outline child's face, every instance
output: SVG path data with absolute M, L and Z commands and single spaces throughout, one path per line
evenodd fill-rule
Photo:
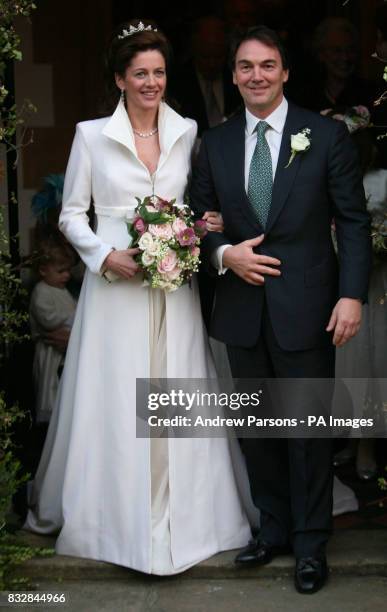
M 69 280 L 71 275 L 71 266 L 67 262 L 62 264 L 46 264 L 40 267 L 40 274 L 42 278 L 48 285 L 59 288 L 64 288 Z

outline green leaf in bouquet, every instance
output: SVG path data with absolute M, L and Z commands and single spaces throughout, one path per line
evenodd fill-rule
M 171 223 L 172 221 L 171 214 L 167 212 L 163 211 L 159 211 L 161 212 L 158 212 L 159 216 L 159 220 L 158 221 L 154 221 L 153 224 L 160 224 Z
M 133 225 L 133 223 L 127 223 L 127 230 L 130 237 L 132 238 L 131 247 L 135 247 L 137 244 L 140 236 L 138 232 L 135 229 Z
M 138 254 L 134 256 L 134 260 L 137 264 L 141 265 L 142 261 L 142 254 L 141 252 L 139 253 Z
M 148 225 L 150 223 L 155 223 L 165 222 L 161 220 L 161 216 L 162 216 L 160 211 L 151 211 L 147 210 L 146 206 L 151 204 L 146 204 L 146 198 L 139 208 L 138 213 Z
M 160 211 L 153 212 L 147 210 L 145 207 L 141 209 L 140 215 L 147 224 L 151 223 L 152 224 L 164 224 L 170 222 L 170 217 L 167 213 Z
M 158 211 L 157 212 L 153 212 L 145 211 L 145 213 L 141 215 L 146 223 L 159 224 L 164 224 L 166 221 L 162 214 Z
M 189 250 L 186 248 L 181 248 L 181 246 L 179 250 L 178 248 L 178 253 L 179 259 L 183 260 L 187 259 L 187 258 L 189 254 Z

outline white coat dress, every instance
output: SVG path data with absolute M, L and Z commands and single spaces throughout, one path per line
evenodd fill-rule
M 163 376 L 174 378 L 195 378 L 216 376 L 201 317 L 198 290 L 195 282 L 169 294 L 143 287 L 140 275 L 129 281 L 121 279 L 110 284 L 100 275 L 101 265 L 112 247 L 123 250 L 128 244 L 126 221 L 132 218 L 137 199 L 152 194 L 152 179 L 147 168 L 137 157 L 133 133 L 125 108 L 120 101 L 112 117 L 78 124 L 66 174 L 60 228 L 79 253 L 87 267 L 68 348 L 58 399 L 51 421 L 46 442 L 30 496 L 31 507 L 25 527 L 43 534 L 60 530 L 56 547 L 58 553 L 108 561 L 148 573 L 174 574 L 222 550 L 244 547 L 250 535 L 250 528 L 237 490 L 228 440 L 219 438 L 195 439 L 164 439 L 160 445 L 145 438 L 136 438 L 136 377 Z M 190 172 L 191 154 L 196 135 L 196 124 L 178 115 L 165 103 L 160 103 L 158 123 L 161 154 L 154 180 L 154 193 L 182 204 Z M 97 217 L 97 231 L 90 230 L 87 214 L 92 197 Z

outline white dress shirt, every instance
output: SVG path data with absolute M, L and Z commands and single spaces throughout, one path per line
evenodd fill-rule
M 275 176 L 277 166 L 283 131 L 288 111 L 288 103 L 284 96 L 279 105 L 265 120 L 269 127 L 264 134 L 269 146 L 272 160 L 273 180 Z M 262 120 L 255 116 L 246 108 L 245 111 L 246 116 L 245 139 L 245 159 L 244 178 L 246 194 L 248 193 L 248 186 L 250 165 L 257 141 L 257 136 L 255 130 L 256 126 Z M 232 245 L 227 244 L 217 248 L 212 257 L 212 263 L 218 270 L 218 274 L 224 274 L 228 268 L 223 268 L 223 254 L 226 249 Z

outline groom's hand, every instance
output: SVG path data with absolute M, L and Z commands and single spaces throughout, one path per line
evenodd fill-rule
M 362 305 L 360 300 L 349 298 L 340 298 L 334 308 L 328 325 L 326 329 L 329 332 L 334 330 L 333 343 L 337 348 L 342 346 L 359 331 L 361 320 Z
M 253 248 L 260 245 L 264 239 L 263 234 L 256 238 L 245 241 L 226 249 L 223 254 L 223 266 L 229 268 L 244 280 L 249 283 L 255 285 L 263 285 L 265 281 L 264 275 L 280 276 L 281 272 L 278 269 L 270 266 L 278 266 L 282 263 L 278 259 L 268 256 L 254 253 Z

